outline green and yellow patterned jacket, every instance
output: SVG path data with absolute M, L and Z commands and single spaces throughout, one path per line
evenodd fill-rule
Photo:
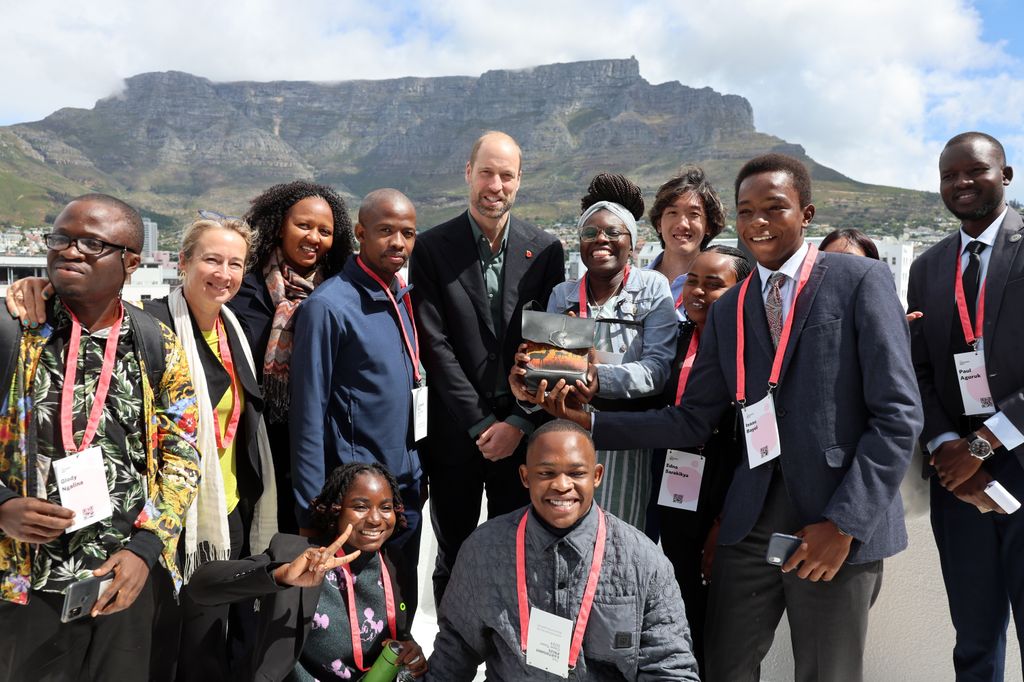
M 158 321 L 166 370 L 157 386 L 152 386 L 137 336 L 139 323 L 132 318 L 146 314 L 126 305 L 114 370 L 101 419 L 93 441 L 102 451 L 114 516 L 40 545 L 28 545 L 0 533 L 0 599 L 27 604 L 30 590 L 63 592 L 70 583 L 88 576 L 113 553 L 127 547 L 152 566 L 159 555 L 178 587 L 182 582 L 174 555 L 186 512 L 196 495 L 200 465 L 195 444 L 197 406 L 187 363 L 176 335 Z M 37 496 L 61 504 L 50 461 L 65 456 L 61 446 L 59 408 L 70 319 L 66 309 L 57 300 L 46 324 L 36 330 L 23 330 L 15 370 L 0 416 L 0 504 L 16 496 Z M 108 329 L 91 334 L 83 329 L 73 401 L 73 426 L 76 442 L 80 441 L 94 397 Z

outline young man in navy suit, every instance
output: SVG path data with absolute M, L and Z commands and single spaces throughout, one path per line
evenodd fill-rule
M 969 132 L 952 137 L 939 156 L 940 194 L 949 211 L 961 221 L 961 228 L 922 254 L 911 267 L 908 297 L 910 309 L 923 311 L 924 318 L 912 324 L 912 351 L 924 407 L 925 424 L 921 441 L 931 456 L 931 519 L 956 636 L 953 660 L 958 680 L 1003 680 L 1007 621 L 1011 606 L 1017 618 L 1018 640 L 1024 637 L 1024 564 L 1024 513 L 1004 514 L 997 494 L 986 488 L 994 481 L 1016 499 L 1024 502 L 1024 364 L 1019 351 L 1024 328 L 1024 251 L 1020 248 L 1024 227 L 1020 215 L 1006 204 L 1004 190 L 1014 176 L 1001 143 L 985 133 Z
M 803 237 L 814 215 L 808 171 L 797 159 L 770 153 L 747 162 L 736 177 L 737 233 L 757 260 L 757 268 L 745 282 L 723 295 L 712 309 L 681 405 L 643 413 L 586 413 L 570 407 L 572 390 L 556 384 L 544 406 L 593 429 L 599 448 L 666 447 L 705 442 L 724 411 L 734 400 L 740 405 L 747 455 L 736 471 L 726 499 L 712 574 L 704 680 L 755 681 L 784 610 L 791 624 L 796 680 L 861 680 L 868 611 L 880 588 L 883 559 L 904 549 L 907 542 L 899 486 L 921 427 L 920 400 L 911 364 L 907 324 L 890 273 L 882 262 L 840 254 L 819 253 Z M 781 570 L 765 561 L 769 539 L 774 532 L 798 535 L 803 541 Z

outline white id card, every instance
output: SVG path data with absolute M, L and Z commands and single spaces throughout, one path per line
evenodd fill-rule
M 982 351 L 971 351 L 954 354 L 954 363 L 964 408 L 964 414 L 968 416 L 994 413 L 995 409 L 987 379 L 984 357 Z
M 67 534 L 112 516 L 112 509 L 105 468 L 101 451 L 98 445 L 53 461 L 52 465 L 57 482 L 62 506 L 75 512 L 74 524 L 66 530 Z
M 705 463 L 705 457 L 692 453 L 671 449 L 667 451 L 658 501 L 659 505 L 671 508 L 693 511 L 697 510 L 699 495 Z
M 564 678 L 568 678 L 568 663 L 573 625 L 571 621 L 532 606 L 528 630 L 526 659 L 527 664 Z
M 770 392 L 760 401 L 742 409 L 746 449 L 751 470 L 782 455 L 773 397 Z
M 412 389 L 412 398 L 414 437 L 414 441 L 419 441 L 427 436 L 428 394 L 426 386 L 423 386 Z

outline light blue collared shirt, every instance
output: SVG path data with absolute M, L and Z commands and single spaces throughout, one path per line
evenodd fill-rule
M 984 424 L 1009 451 L 1024 443 L 1024 436 L 1001 411 L 987 418 Z M 987 245 L 980 255 L 980 281 L 985 281 L 994 246 L 1002 223 L 1007 213 L 1006 209 L 975 239 Z M 959 439 L 959 435 L 953 432 L 943 432 L 927 443 L 928 453 L 933 453 L 943 443 Z M 960 245 L 961 271 L 967 268 L 969 256 L 966 251 L 967 244 L 976 240 L 960 228 Z M 978 351 L 984 351 L 984 338 L 978 342 Z M 958 318 L 954 318 L 955 324 L 959 323 Z M 979 296 L 983 293 L 979 287 Z
M 674 304 L 679 301 L 688 273 L 680 275 L 670 282 L 670 288 Z M 688 320 L 686 313 L 685 308 L 681 303 L 675 307 L 677 318 L 680 322 Z M 656 271 L 663 259 L 664 251 L 656 256 L 646 269 Z

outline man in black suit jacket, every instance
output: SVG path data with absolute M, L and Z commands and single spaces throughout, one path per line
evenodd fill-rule
M 525 460 L 525 436 L 534 430 L 531 420 L 512 398 L 506 379 L 521 337 L 521 314 L 524 304 L 534 301 L 543 309 L 553 287 L 564 279 L 564 256 L 561 244 L 555 237 L 509 214 L 521 181 L 521 151 L 516 141 L 506 134 L 492 131 L 477 139 L 464 172 L 469 191 L 469 211 L 420 235 L 410 267 L 412 292 L 428 386 L 428 434 L 420 449 L 423 470 L 429 482 L 431 518 L 439 548 L 434 575 L 435 602 L 439 604 L 461 544 L 477 526 L 483 489 L 486 484 L 489 518 L 509 512 L 530 502 L 518 478 L 518 468 Z
M 1024 336 L 1024 224 L 1019 214 L 1007 205 L 1003 194 L 1013 175 L 1001 143 L 986 134 L 972 132 L 955 136 L 946 145 L 939 159 L 941 197 L 952 214 L 961 220 L 961 227 L 920 256 L 911 267 L 908 297 L 909 309 L 924 312 L 924 318 L 912 324 L 912 351 L 926 417 L 922 440 L 935 468 L 931 484 L 931 517 L 953 623 L 957 634 L 953 657 L 958 680 L 1003 680 L 1005 642 L 1010 606 L 1015 614 L 1019 641 L 1024 635 L 1024 513 L 1006 515 L 985 489 L 994 479 L 1016 499 L 1024 501 L 1024 361 L 1019 347 Z M 953 358 L 971 352 L 974 340 L 984 365 L 976 374 L 988 379 L 975 400 L 962 398 L 958 373 Z M 956 287 L 958 268 L 962 276 Z
M 808 171 L 798 160 L 772 153 L 749 161 L 736 176 L 737 232 L 758 262 L 746 283 L 725 293 L 712 307 L 681 405 L 640 413 L 598 413 L 593 416 L 594 439 L 600 448 L 658 447 L 705 442 L 741 388 L 747 411 L 773 397 L 775 419 L 757 420 L 758 431 L 777 423 L 779 455 L 757 441 L 737 467 L 724 504 L 709 597 L 703 678 L 708 681 L 755 682 L 784 610 L 791 625 L 795 665 L 794 680 L 861 680 L 869 609 L 881 586 L 882 560 L 902 550 L 908 544 L 899 489 L 921 426 L 921 406 L 910 358 L 909 332 L 888 268 L 877 260 L 813 251 L 802 234 L 814 215 Z M 766 549 L 774 532 L 801 536 L 800 546 L 780 570 L 766 563 Z M 545 401 L 557 413 L 587 425 L 591 415 L 559 410 L 562 392 Z M 769 377 L 782 356 L 775 383 Z M 742 366 L 746 381 L 737 381 Z M 737 358 L 740 339 L 745 348 Z M 786 325 L 792 325 L 787 345 Z

